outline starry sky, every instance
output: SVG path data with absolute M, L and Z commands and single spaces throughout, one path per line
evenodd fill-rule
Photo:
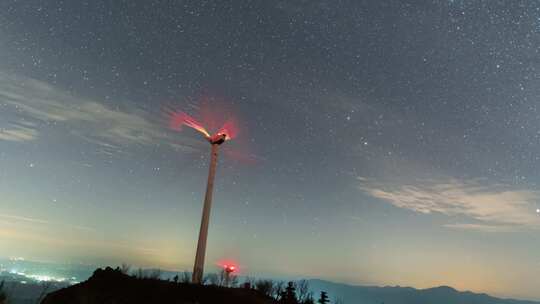
M 239 137 L 225 144 L 219 160 L 207 256 L 208 269 L 222 258 L 237 260 L 243 274 L 258 276 L 314 277 L 356 284 L 403 285 L 422 288 L 442 285 L 505 296 L 539 299 L 540 243 L 540 1 L 459 0 L 391 1 L 326 0 L 322 1 L 71 1 L 5 0 L 0 2 L 0 249 L 3 255 L 48 261 L 117 264 L 124 262 L 147 267 L 188 270 L 192 267 L 208 167 L 209 146 L 195 130 L 170 131 L 163 108 L 176 108 L 196 116 L 206 107 L 233 112 L 240 125 Z

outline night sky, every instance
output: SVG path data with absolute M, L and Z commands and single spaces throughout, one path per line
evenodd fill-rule
M 540 260 L 540 1 L 480 0 L 426 1 L 103 1 L 70 1 L 0 0 L 0 252 L 6 256 L 20 256 L 33 260 L 117 265 L 123 263 L 176 270 L 192 270 L 208 167 L 209 145 L 196 131 L 185 128 L 180 133 L 169 129 L 164 107 L 179 109 L 196 116 L 207 106 L 220 113 L 224 107 L 233 112 L 241 128 L 237 139 L 227 142 L 219 160 L 206 264 L 209 270 L 221 259 L 237 260 L 243 274 L 257 276 L 314 277 L 356 284 L 395 285 L 426 287 L 442 285 L 505 296 L 539 299 Z

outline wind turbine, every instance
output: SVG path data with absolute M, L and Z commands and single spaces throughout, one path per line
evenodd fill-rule
M 232 120 L 227 121 L 219 131 L 212 135 L 204 128 L 202 124 L 184 112 L 172 113 L 170 127 L 179 131 L 183 125 L 190 127 L 202 133 L 211 146 L 211 154 L 208 178 L 202 213 L 199 235 L 192 277 L 192 283 L 197 284 L 201 284 L 203 279 L 205 256 L 208 233 L 213 194 L 213 189 L 218 157 L 219 148 L 224 142 L 233 138 L 236 134 L 237 127 Z

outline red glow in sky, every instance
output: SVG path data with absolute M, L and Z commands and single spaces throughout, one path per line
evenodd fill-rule
M 164 110 L 170 129 L 180 131 L 185 126 L 189 127 L 201 133 L 204 137 L 208 139 L 215 135 L 226 134 L 226 140 L 236 139 L 234 147 L 226 145 L 223 149 L 223 153 L 230 159 L 246 164 L 252 165 L 257 163 L 263 159 L 252 152 L 246 140 L 249 136 L 244 125 L 240 129 L 237 117 L 230 108 L 227 103 L 207 97 L 200 97 L 195 105 L 185 106 L 196 110 L 192 111 L 192 115 L 172 107 L 165 107 Z M 241 133 L 241 139 L 237 136 Z
M 225 122 L 225 123 L 220 129 L 218 132 L 218 134 L 225 134 L 227 137 L 227 139 L 232 139 L 236 137 L 238 133 L 238 128 L 236 123 L 234 119 L 229 119 L 229 120 Z
M 168 113 L 169 117 L 169 127 L 174 130 L 180 131 L 184 125 L 196 130 L 201 133 L 207 138 L 211 137 L 211 134 L 226 134 L 226 141 L 237 137 L 239 129 L 236 119 L 229 113 L 217 107 L 212 107 L 207 101 L 203 100 L 199 116 L 203 118 L 200 121 L 182 111 L 172 111 Z
M 210 135 L 200 122 L 193 118 L 189 115 L 181 111 L 171 113 L 170 118 L 169 127 L 174 130 L 180 131 L 184 125 L 194 129 L 202 133 L 206 137 L 210 137 Z

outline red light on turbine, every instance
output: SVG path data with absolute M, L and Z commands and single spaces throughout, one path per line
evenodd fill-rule
M 230 118 L 232 119 L 227 120 L 217 133 L 218 134 L 223 134 L 226 136 L 226 140 L 228 140 L 232 139 L 236 137 L 238 133 L 238 126 L 235 120 L 235 119 Z
M 239 271 L 239 267 L 238 266 L 235 262 L 228 260 L 226 261 L 222 261 L 217 263 L 217 266 L 221 268 L 224 271 L 229 274 L 233 273 L 237 273 Z
M 236 267 L 232 265 L 223 265 L 223 268 L 225 272 L 229 273 L 233 273 L 236 269 Z

